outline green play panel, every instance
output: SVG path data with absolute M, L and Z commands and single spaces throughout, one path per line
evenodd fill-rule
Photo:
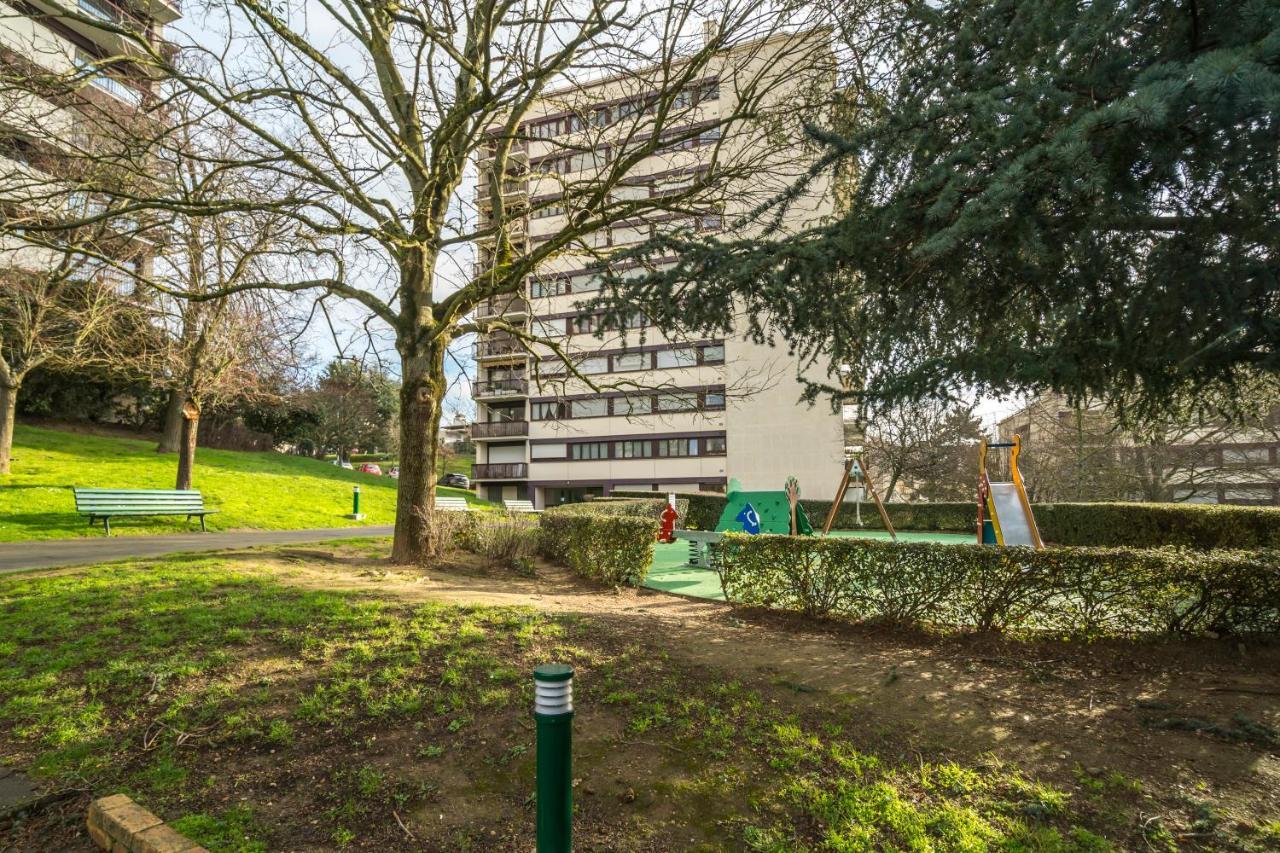
M 653 564 L 643 586 L 649 589 L 720 601 L 724 598 L 717 573 L 710 569 L 688 565 L 689 545 L 687 541 L 678 540 L 669 544 L 659 543 L 655 544 Z M 924 531 L 898 531 L 898 540 L 906 542 L 933 542 L 976 545 L 975 535 Z M 880 530 L 832 531 L 832 537 L 853 537 L 890 540 L 889 533 Z

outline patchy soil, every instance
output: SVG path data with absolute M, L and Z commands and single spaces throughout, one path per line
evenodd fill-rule
M 542 564 L 535 578 L 513 577 L 465 553 L 428 572 L 387 564 L 378 542 L 222 556 L 219 563 L 265 575 L 290 590 L 355 593 L 396 607 L 444 603 L 462 608 L 534 608 L 566 628 L 526 644 L 502 637 L 494 621 L 460 629 L 486 632 L 485 659 L 517 666 L 522 684 L 530 662 L 563 656 L 578 667 L 575 765 L 577 846 L 583 850 L 796 849 L 831 841 L 845 813 L 831 805 L 844 791 L 810 791 L 839 772 L 924 808 L 933 798 L 980 813 L 1004 835 L 973 837 L 1007 849 L 1106 849 L 1103 840 L 1121 849 L 1280 850 L 1280 646 L 1230 641 L 1082 643 L 923 633 L 803 619 L 648 591 L 606 592 Z M 519 684 L 511 684 L 503 699 L 432 711 L 350 719 L 339 713 L 273 745 L 269 737 L 222 738 L 215 746 L 194 739 L 169 750 L 184 770 L 181 786 L 149 788 L 135 777 L 124 787 L 188 810 L 196 802 L 231 839 L 218 849 L 529 849 L 532 823 L 532 720 Z M 238 650 L 238 682 L 269 693 L 253 710 L 260 720 L 278 719 L 325 679 L 273 645 Z M 0 828 L 0 849 L 88 849 L 81 831 L 86 794 Z M 909 843 L 913 827 L 895 823 L 890 809 L 853 820 L 884 824 L 864 849 Z M 0 733 L 0 762 L 32 761 L 34 752 L 10 733 Z M 947 835 L 925 821 L 936 849 L 959 849 L 970 835 Z M 955 767 L 984 780 L 938 788 L 935 779 Z M 852 769 L 841 753 L 854 748 L 879 770 Z M 262 847 L 236 841 L 236 808 L 252 809 L 242 834 Z M 1061 830 L 1061 845 L 1036 834 L 1040 825 Z M 268 687 L 285 675 L 298 680 L 286 690 Z M 134 753 L 138 773 L 157 773 Z

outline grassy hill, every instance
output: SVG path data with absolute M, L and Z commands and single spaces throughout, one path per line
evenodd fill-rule
M 250 529 L 290 529 L 394 524 L 396 484 L 392 479 L 348 471 L 318 460 L 273 453 L 222 451 L 201 448 L 198 452 L 193 486 L 203 492 L 207 504 L 221 511 L 207 519 L 210 530 Z M 91 528 L 75 512 L 71 487 L 171 489 L 176 475 L 176 456 L 156 454 L 151 441 L 84 435 L 19 425 L 15 432 L 13 474 L 0 477 L 0 542 L 102 535 L 101 527 Z M 188 532 L 194 527 L 181 517 L 121 519 L 112 523 L 113 535 L 127 535 Z M 342 517 L 351 510 L 352 486 L 361 485 L 363 522 L 354 522 Z M 472 492 L 440 487 L 439 495 L 465 496 L 470 502 L 479 503 Z

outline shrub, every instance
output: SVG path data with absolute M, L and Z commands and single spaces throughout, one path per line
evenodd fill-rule
M 486 558 L 491 565 L 523 570 L 530 569 L 532 559 L 539 549 L 540 531 L 538 524 L 532 521 L 492 515 L 478 520 L 473 533 L 463 545 L 469 550 Z
M 728 534 L 719 547 L 726 599 L 740 603 L 798 610 L 815 617 L 828 615 L 997 630 L 1027 628 L 1085 636 L 1163 633 L 1167 634 L 1280 633 L 1280 551 L 1195 551 L 1173 548 L 1148 549 L 1055 547 L 1040 550 L 923 543 L 895 543 L 873 540 Z
M 557 512 L 584 513 L 658 519 L 667 503 L 666 498 L 650 498 L 599 498 L 580 503 L 566 504 L 555 508 Z M 689 509 L 689 500 L 677 498 L 676 505 L 677 512 L 683 520 Z
M 477 529 L 479 525 L 479 514 L 468 512 L 436 511 L 431 514 L 431 548 L 428 557 L 433 560 L 439 560 L 455 547 L 471 549 L 474 543 Z
M 1280 508 L 1219 505 L 1112 502 L 1037 504 L 1033 509 L 1043 540 L 1056 545 L 1150 548 L 1171 546 L 1200 549 L 1222 548 L 1247 550 L 1280 548 Z M 976 532 L 976 497 L 974 502 L 950 503 L 890 503 L 885 506 L 896 530 Z M 689 511 L 684 523 L 693 529 L 714 530 L 726 504 L 725 496 L 710 494 L 685 494 L 678 497 L 688 501 Z M 834 529 L 857 529 L 857 506 L 846 502 L 836 517 Z M 821 526 L 831 505 L 828 501 L 801 500 L 816 528 Z M 874 505 L 864 501 L 861 510 L 862 528 L 881 529 L 883 525 Z M 618 495 L 644 495 L 653 493 L 614 492 Z
M 651 517 L 623 514 L 592 508 L 590 504 L 578 504 L 546 510 L 539 518 L 542 553 L 549 559 L 567 566 L 579 575 L 614 586 L 642 585 L 653 559 L 653 550 L 659 523 L 656 513 Z

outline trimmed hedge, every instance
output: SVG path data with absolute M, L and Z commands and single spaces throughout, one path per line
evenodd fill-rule
M 1223 505 L 1113 502 L 1037 504 L 1033 509 L 1044 541 L 1059 545 L 1148 548 L 1171 546 L 1200 549 L 1228 548 L 1246 550 L 1280 548 L 1280 508 Z M 976 502 L 956 503 L 890 503 L 885 506 L 896 529 L 904 530 L 976 533 Z M 685 526 L 703 530 L 714 530 L 726 503 L 724 495 L 684 494 L 677 496 L 690 502 Z M 812 522 L 820 528 L 830 507 L 830 501 L 801 500 Z M 856 529 L 856 506 L 846 502 L 837 517 L 835 529 Z M 864 529 L 882 529 L 882 524 L 874 505 L 863 502 L 861 515 Z M 618 495 L 639 496 L 653 493 L 614 492 Z
M 666 498 L 651 498 L 597 498 L 586 502 L 565 504 L 553 508 L 558 512 L 582 513 L 608 515 L 618 515 L 658 520 L 667 502 Z M 676 502 L 677 513 L 683 518 L 689 510 L 689 501 L 678 498 Z
M 1118 503 L 1060 503 L 1039 505 L 1033 508 L 1043 537 L 1056 544 L 1148 547 L 1175 546 L 1203 549 L 1263 549 L 1280 548 L 1280 509 L 1268 507 L 1197 504 Z
M 989 548 L 931 543 L 895 543 L 863 539 L 727 534 L 720 547 L 722 585 L 727 599 L 737 603 L 798 610 L 812 616 L 836 615 L 850 618 L 998 630 L 1025 628 L 1082 636 L 1150 634 L 1209 635 L 1280 632 L 1280 551 L 1193 551 L 1177 549 L 1083 548 Z
M 655 512 L 651 517 L 614 511 L 602 511 L 587 504 L 576 504 L 547 510 L 538 517 L 541 530 L 541 552 L 549 559 L 567 566 L 579 575 L 614 586 L 641 586 L 653 561 L 653 553 L 659 522 Z

